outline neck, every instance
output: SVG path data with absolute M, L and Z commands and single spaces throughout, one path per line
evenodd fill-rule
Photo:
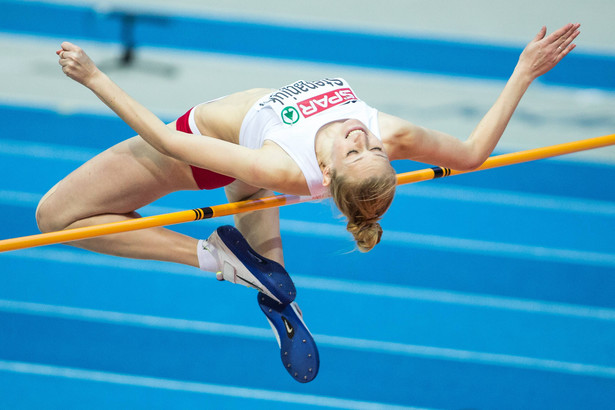
M 331 142 L 326 132 L 326 125 L 324 125 L 316 132 L 314 144 L 315 154 L 321 171 L 324 171 L 325 167 L 330 163 L 331 147 Z

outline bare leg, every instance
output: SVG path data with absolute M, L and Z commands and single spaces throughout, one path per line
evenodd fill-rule
M 301 382 L 309 382 L 315 378 L 319 370 L 319 354 L 313 337 L 305 324 L 302 313 L 297 303 L 281 304 L 259 292 L 258 302 L 262 311 L 266 316 L 275 334 L 281 349 L 284 367 L 292 377 Z M 235 215 L 235 224 L 249 243 L 258 253 L 283 265 L 283 259 L 282 244 L 279 225 L 279 208 L 274 208 Z M 255 188 L 240 181 L 236 181 L 225 188 L 228 200 L 233 202 L 241 200 L 260 198 L 273 195 L 271 191 Z M 292 343 L 293 336 L 297 339 L 303 340 L 303 343 Z M 289 336 L 288 330 L 289 326 L 294 330 Z
M 173 191 L 198 189 L 188 166 L 184 163 L 162 155 L 137 136 L 122 142 L 93 158 L 57 184 L 41 200 L 35 216 L 42 232 L 46 232 L 130 219 L 140 217 L 134 211 Z M 111 235 L 74 242 L 71 245 L 101 253 L 132 258 L 168 261 L 199 267 L 196 252 L 197 240 L 164 228 L 149 229 Z
M 163 228 L 151 228 L 118 234 L 106 235 L 101 237 L 78 241 L 70 244 L 77 247 L 111 255 L 139 259 L 145 259 L 172 262 L 199 267 L 198 259 L 196 255 L 197 239 Z M 80 220 L 66 227 L 67 229 L 132 219 L 140 217 L 137 213 L 126 215 L 102 215 Z
M 277 207 L 264 210 L 256 211 L 234 215 L 235 225 L 253 248 L 260 254 L 279 263 L 284 266 L 283 252 L 279 224 L 279 211 Z M 229 202 L 234 202 L 242 200 L 261 198 L 274 195 L 272 191 L 267 190 L 254 187 L 240 181 L 236 181 L 226 187 L 225 190 Z

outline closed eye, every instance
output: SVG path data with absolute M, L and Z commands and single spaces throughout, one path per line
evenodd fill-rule
M 380 147 L 375 147 L 371 148 L 372 152 L 373 150 L 382 151 L 382 148 Z
M 350 150 L 347 154 L 347 156 L 350 156 L 350 154 L 356 153 L 355 154 L 359 152 L 356 150 Z

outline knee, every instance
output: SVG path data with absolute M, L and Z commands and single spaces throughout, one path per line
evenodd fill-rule
M 261 188 L 255 192 L 243 199 L 246 199 L 244 200 L 259 199 L 273 196 L 276 194 L 272 191 L 264 188 Z
M 39 229 L 42 233 L 50 232 L 53 231 L 51 218 L 48 215 L 47 209 L 44 203 L 44 197 L 39 203 L 36 210 L 35 215 L 36 222 Z
M 234 202 L 247 200 L 258 199 L 269 196 L 273 196 L 274 192 L 263 188 L 255 187 L 251 185 L 247 184 L 239 180 L 237 180 L 225 187 L 225 191 L 227 198 L 230 202 Z
M 59 213 L 53 209 L 53 205 L 49 199 L 49 195 L 45 195 L 40 201 L 38 205 L 35 213 L 35 217 L 38 228 L 43 233 L 56 231 L 64 229 L 67 226 L 60 221 Z

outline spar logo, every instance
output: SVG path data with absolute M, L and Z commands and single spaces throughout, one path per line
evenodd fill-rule
M 306 118 L 314 115 L 338 105 L 349 101 L 358 100 L 350 88 L 342 88 L 315 96 L 302 101 L 297 104 L 302 115 Z

